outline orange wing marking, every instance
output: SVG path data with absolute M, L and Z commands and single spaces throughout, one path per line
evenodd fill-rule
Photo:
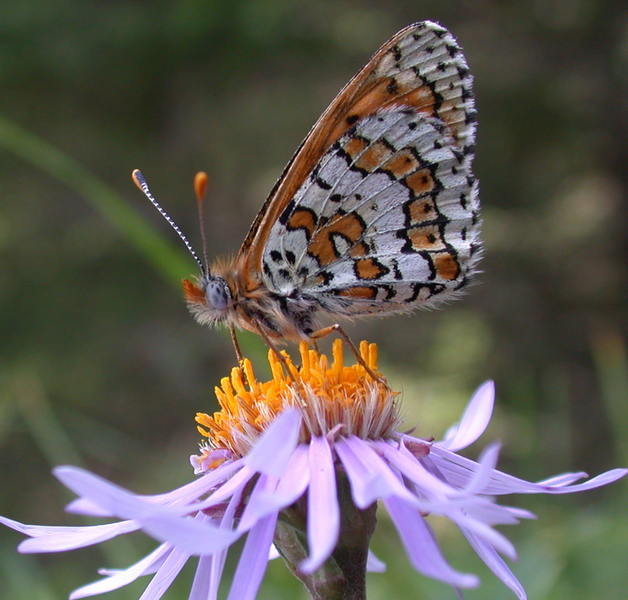
M 369 141 L 363 138 L 364 137 L 355 136 L 350 138 L 350 139 L 344 147 L 344 150 L 353 161 L 369 146 Z
M 420 196 L 435 190 L 436 184 L 429 169 L 421 169 L 405 177 L 404 181 L 407 186 L 411 189 L 415 196 Z M 413 205 L 417 204 L 417 208 L 422 204 L 432 201 L 422 200 L 424 201 L 415 201 L 411 204 Z M 414 208 L 410 208 L 411 212 L 413 212 Z M 412 218 L 415 218 L 413 214 Z
M 350 249 L 349 254 L 352 258 L 359 258 L 365 256 L 369 251 L 368 246 L 363 242 L 359 242 Z
M 377 294 L 376 288 L 369 287 L 365 286 L 358 286 L 340 290 L 338 293 L 339 296 L 347 297 L 357 299 L 374 299 Z
M 366 280 L 372 280 L 381 277 L 390 271 L 389 269 L 371 257 L 366 259 L 362 259 L 355 262 L 355 271 L 359 279 Z
M 324 227 L 318 230 L 312 238 L 307 249 L 308 253 L 316 259 L 321 267 L 325 267 L 333 262 L 338 258 L 338 254 L 335 243 L 334 236 L 340 236 L 351 245 L 358 241 L 362 236 L 365 230 L 365 225 L 360 217 L 354 213 L 343 215 L 336 213 Z
M 439 230 L 437 226 L 428 226 L 415 228 L 407 230 L 407 236 L 411 243 L 414 251 L 441 251 L 446 249 L 446 247 Z
M 445 252 L 432 257 L 438 277 L 445 280 L 454 280 L 460 275 L 460 267 L 455 257 L 451 253 Z
M 288 230 L 296 230 L 300 229 L 305 231 L 308 242 L 310 240 L 315 230 L 317 218 L 313 211 L 307 208 L 297 208 L 290 217 L 286 225 Z
M 354 166 L 371 173 L 381 165 L 385 161 L 389 159 L 393 155 L 393 151 L 386 143 L 381 140 L 379 140 L 374 143 L 355 160 Z
M 386 171 L 391 173 L 396 179 L 400 179 L 418 169 L 421 165 L 410 149 L 403 149 L 395 154 L 390 160 L 383 164 L 381 168 Z

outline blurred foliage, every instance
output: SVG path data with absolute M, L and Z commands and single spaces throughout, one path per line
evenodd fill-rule
M 628 6 L 606 0 L 407 1 L 327 0 L 177 0 L 165 1 L 26 0 L 0 3 L 0 445 L 0 513 L 29 523 L 77 523 L 61 511 L 69 496 L 48 472 L 59 463 L 82 464 L 138 492 L 166 491 L 192 477 L 186 457 L 196 450 L 195 412 L 214 410 L 212 387 L 235 362 L 228 337 L 198 327 L 186 312 L 176 280 L 196 271 L 177 238 L 129 180 L 132 168 L 141 168 L 162 205 L 199 247 L 191 182 L 196 170 L 208 170 L 211 180 L 207 225 L 210 256 L 235 251 L 285 162 L 334 95 L 387 37 L 414 20 L 433 19 L 447 26 L 462 44 L 475 77 L 479 119 L 476 172 L 481 182 L 486 252 L 478 282 L 463 300 L 441 311 L 350 326 L 351 336 L 376 341 L 398 388 L 403 388 L 409 425 L 420 422 L 419 435 L 440 435 L 458 414 L 474 387 L 488 377 L 497 380 L 498 412 L 484 441 L 497 437 L 505 442 L 500 467 L 535 480 L 566 470 L 599 471 L 628 463 L 627 265 L 628 248 Z M 624 564 L 627 553 L 626 484 L 575 497 L 514 499 L 541 518 L 508 532 L 521 549 L 521 562 L 513 567 L 534 599 L 555 599 L 624 598 L 628 577 Z M 57 600 L 95 577 L 98 566 L 125 566 L 152 546 L 140 536 L 89 551 L 51 556 L 16 556 L 17 533 L 0 531 L 0 586 L 3 598 Z M 370 576 L 370 598 L 453 599 L 454 592 L 413 573 L 387 518 L 382 512 L 374 549 L 390 565 L 388 574 Z M 453 564 L 482 573 L 483 586 L 466 598 L 514 598 L 480 563 L 452 530 L 439 531 Z M 297 581 L 275 560 L 259 598 L 305 598 Z M 142 584 L 107 595 L 113 600 L 139 598 Z M 165 597 L 187 597 L 189 571 Z M 245 335 L 246 353 L 261 358 L 264 345 Z

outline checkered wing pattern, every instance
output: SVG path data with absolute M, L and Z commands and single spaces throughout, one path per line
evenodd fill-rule
M 480 255 L 477 183 L 470 169 L 474 154 L 475 116 L 472 81 L 462 52 L 452 35 L 435 23 L 426 22 L 407 27 L 389 41 L 343 90 L 314 127 L 286 169 L 251 230 L 240 252 L 250 268 L 261 274 L 268 289 L 285 297 L 308 297 L 328 313 L 347 316 L 403 312 L 449 299 L 466 284 Z

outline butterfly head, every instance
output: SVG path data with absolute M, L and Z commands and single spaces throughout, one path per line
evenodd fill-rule
M 205 274 L 195 283 L 187 279 L 183 280 L 184 293 L 186 301 L 190 310 L 200 324 L 213 324 L 227 320 L 233 306 L 232 293 L 226 280 L 221 277 Z

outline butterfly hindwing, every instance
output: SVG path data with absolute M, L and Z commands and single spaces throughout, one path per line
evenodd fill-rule
M 324 310 L 340 315 L 398 312 L 445 299 L 463 286 L 479 255 L 477 186 L 471 171 L 475 126 L 471 79 L 464 58 L 453 37 L 437 24 L 425 23 L 409 27 L 384 46 L 338 97 L 325 114 L 343 104 L 345 118 L 328 120 L 327 139 L 333 139 L 290 198 L 281 198 L 281 180 L 270 201 L 276 217 L 268 226 L 260 258 L 265 285 L 274 292 L 288 296 L 295 292 L 314 297 Z M 347 107 L 344 95 L 350 95 L 353 104 Z M 308 145 L 308 138 L 296 156 Z M 290 176 L 291 165 L 283 177 Z
M 264 255 L 264 271 L 268 286 L 283 295 L 290 296 L 294 290 L 316 297 L 325 310 L 342 315 L 376 312 L 383 313 L 410 310 L 415 303 L 444 299 L 463 286 L 476 259 L 479 242 L 477 222 L 477 191 L 464 156 L 452 149 L 452 140 L 444 138 L 439 122 L 407 111 L 386 111 L 363 120 L 324 156 L 320 167 L 302 187 L 271 230 Z

